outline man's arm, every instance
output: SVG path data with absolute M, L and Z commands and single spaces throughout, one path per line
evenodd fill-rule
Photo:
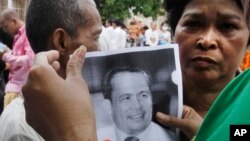
M 88 87 L 81 74 L 81 70 L 83 65 L 86 52 L 86 47 L 79 47 L 71 57 L 67 65 L 67 70 L 66 79 L 61 78 L 56 72 L 60 66 L 58 62 L 59 54 L 57 51 L 50 51 L 41 53 L 36 56 L 33 67 L 32 67 L 28 77 L 28 81 L 23 88 L 24 104 L 26 112 L 26 119 L 29 125 L 31 125 L 45 140 L 52 141 L 58 140 L 65 141 L 70 141 L 74 140 L 81 141 L 96 141 L 96 130 L 94 113 Z

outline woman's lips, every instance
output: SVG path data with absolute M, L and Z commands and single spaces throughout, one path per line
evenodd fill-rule
M 216 64 L 218 62 L 214 61 L 216 60 L 210 57 L 202 56 L 196 56 L 198 57 L 194 57 L 193 56 L 192 61 L 206 61 L 207 62 Z
M 197 56 L 195 57 L 194 57 L 190 60 L 193 62 L 194 62 L 197 67 L 205 68 L 211 66 L 211 65 L 215 65 L 218 63 L 215 61 L 216 60 L 210 57 L 204 56 Z

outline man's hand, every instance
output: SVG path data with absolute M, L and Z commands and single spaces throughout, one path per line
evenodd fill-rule
M 30 71 L 27 82 L 23 88 L 24 104 L 26 112 L 26 119 L 29 125 L 30 125 L 43 137 L 48 141 L 53 140 L 75 140 L 79 141 L 84 140 L 90 140 L 88 141 L 96 140 L 96 133 L 94 113 L 88 87 L 81 74 L 81 70 L 83 65 L 86 52 L 86 47 L 79 47 L 71 57 L 67 65 L 66 75 L 66 79 L 61 78 L 56 71 L 60 68 L 60 64 L 57 61 L 59 57 L 59 53 L 56 51 L 50 51 L 37 54 L 33 66 Z
M 183 108 L 183 114 L 182 119 L 180 119 L 158 112 L 156 116 L 157 120 L 162 124 L 169 127 L 179 128 L 182 132 L 183 131 L 186 136 L 190 139 L 192 139 L 196 134 L 203 121 L 203 118 L 192 108 L 188 106 L 184 105 Z

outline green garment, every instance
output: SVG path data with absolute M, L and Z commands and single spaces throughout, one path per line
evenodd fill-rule
M 250 126 L 250 69 L 247 70 L 235 78 L 222 92 L 212 106 L 204 120 L 204 121 L 198 132 L 196 136 L 195 141 L 229 141 L 230 137 L 230 125 L 236 125 L 249 124 Z

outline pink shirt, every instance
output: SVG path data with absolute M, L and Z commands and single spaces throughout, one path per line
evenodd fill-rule
M 14 39 L 13 48 L 11 52 L 8 52 L 3 55 L 3 60 L 11 65 L 10 69 L 9 70 L 9 79 L 7 84 L 5 88 L 5 92 L 21 92 L 21 89 L 24 84 L 26 80 L 33 61 L 35 55 L 30 45 L 26 35 L 25 27 L 24 26 L 20 28 L 18 32 L 14 37 Z

